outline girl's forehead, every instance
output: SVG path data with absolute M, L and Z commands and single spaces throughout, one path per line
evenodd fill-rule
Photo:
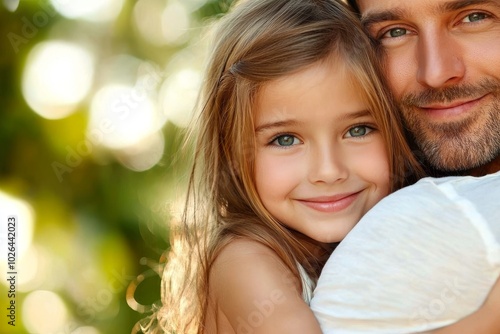
M 371 114 L 362 90 L 359 85 L 353 84 L 352 72 L 345 70 L 344 65 L 330 62 L 321 62 L 295 73 L 269 83 L 261 91 L 254 107 L 254 117 L 256 129 L 268 129 L 272 127 L 305 125 L 322 127 L 326 124 L 336 124 L 340 121 L 350 117 L 354 114 Z

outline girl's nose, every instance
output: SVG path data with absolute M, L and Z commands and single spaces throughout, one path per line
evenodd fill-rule
M 309 179 L 311 183 L 333 183 L 347 178 L 349 169 L 342 157 L 341 151 L 325 145 L 326 146 L 316 150 L 314 150 L 311 154 L 309 173 Z

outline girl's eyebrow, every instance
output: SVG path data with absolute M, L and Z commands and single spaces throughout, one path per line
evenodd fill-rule
M 372 114 L 368 109 L 364 109 L 359 111 L 351 112 L 341 116 L 338 120 L 341 121 L 347 121 L 368 116 L 372 116 Z
M 257 133 L 276 128 L 285 127 L 296 126 L 300 125 L 300 122 L 292 119 L 286 120 L 273 121 L 260 125 L 255 128 L 255 132 Z M 347 113 L 338 118 L 338 121 L 347 121 L 368 116 L 372 116 L 371 115 L 370 111 L 366 109 Z
M 265 123 L 256 127 L 255 132 L 257 133 L 261 132 L 275 128 L 278 128 L 288 126 L 295 126 L 299 124 L 299 122 L 295 120 L 289 119 L 291 120 L 283 120 Z

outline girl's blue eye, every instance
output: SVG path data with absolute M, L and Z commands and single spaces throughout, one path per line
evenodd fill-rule
M 281 135 L 277 137 L 272 141 L 272 144 L 279 146 L 286 147 L 298 144 L 300 142 L 299 141 L 295 136 L 289 135 Z
M 367 126 L 363 125 L 359 126 L 357 126 L 350 128 L 347 132 L 346 137 L 350 138 L 351 137 L 361 137 L 366 135 L 372 131 L 373 131 L 373 129 Z

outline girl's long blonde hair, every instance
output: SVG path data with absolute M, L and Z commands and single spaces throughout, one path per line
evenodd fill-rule
M 391 170 L 393 191 L 420 176 L 421 170 L 405 141 L 399 118 L 383 82 L 370 40 L 365 36 L 357 19 L 343 3 L 333 0 L 249 0 L 239 2 L 219 23 L 215 34 L 216 38 L 199 99 L 199 111 L 194 129 L 194 161 L 189 181 L 187 199 L 181 225 L 171 233 L 172 246 L 162 279 L 162 305 L 152 317 L 146 332 L 183 334 L 202 333 L 206 315 L 209 273 L 214 260 L 225 245 L 235 238 L 242 237 L 257 241 L 272 249 L 298 278 L 297 263 L 301 264 L 312 278 L 316 279 L 331 249 L 323 249 L 322 255 L 312 254 L 304 244 L 315 245 L 314 241 L 286 228 L 269 214 L 258 197 L 254 181 L 254 136 L 253 107 L 260 88 L 268 82 L 293 73 L 334 54 L 336 59 L 344 62 L 352 74 L 384 137 Z

